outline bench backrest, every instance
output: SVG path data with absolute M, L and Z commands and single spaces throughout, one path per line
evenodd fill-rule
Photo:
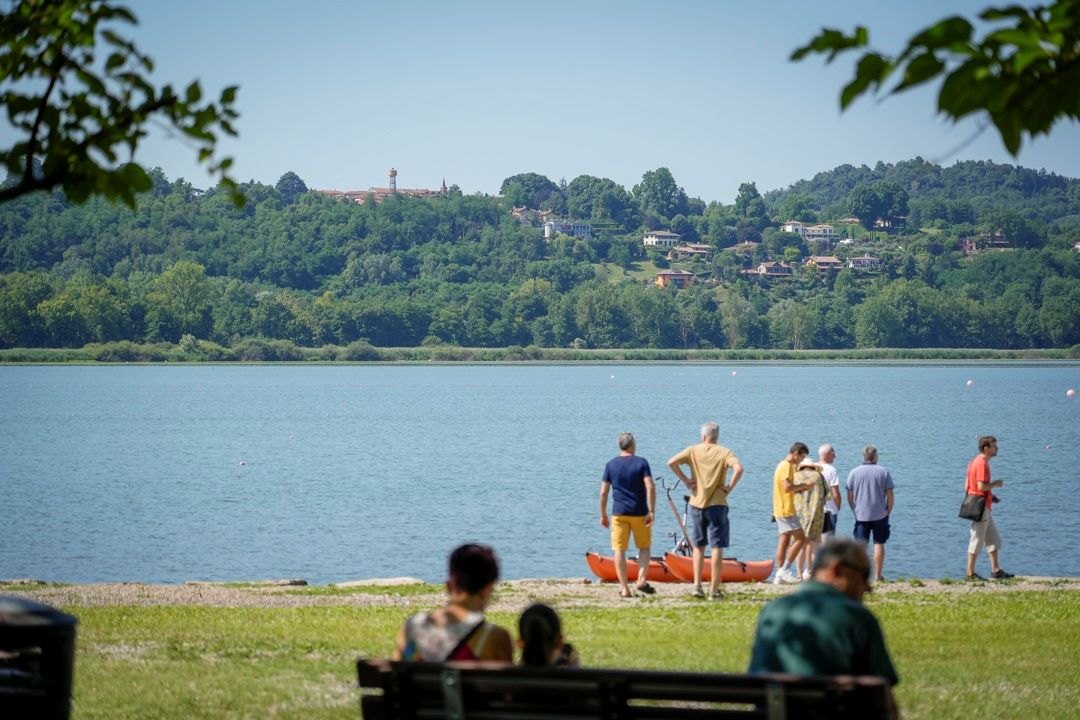
M 606 669 L 508 667 L 489 663 L 412 663 L 360 659 L 357 664 L 364 720 L 411 720 L 420 718 L 538 720 L 545 718 L 569 718 L 613 720 L 656 718 L 768 718 L 772 720 L 839 720 L 850 719 L 871 720 L 888 717 L 888 687 L 882 678 L 841 676 L 834 678 Z

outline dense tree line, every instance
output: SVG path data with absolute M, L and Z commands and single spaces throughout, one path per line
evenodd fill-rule
M 658 348 L 1059 347 L 1080 343 L 1080 255 L 1070 247 L 1080 238 L 1080 182 L 1045 173 L 989 163 L 960 163 L 944 169 L 918 160 L 873 168 L 844 166 L 764 196 L 751 181 L 741 184 L 731 205 L 688 197 L 666 167 L 650 171 L 630 190 L 608 179 L 587 176 L 556 182 L 532 172 L 506 178 L 499 197 L 451 192 L 430 198 L 392 197 L 379 204 L 342 202 L 312 191 L 292 172 L 273 186 L 252 183 L 242 186 L 248 202 L 238 209 L 224 190 L 203 191 L 152 170 L 152 186 L 133 211 L 98 200 L 72 206 L 59 195 L 39 193 L 0 205 L 0 347 L 73 347 L 111 341 L 236 344 L 254 338 L 281 339 L 309 348 L 366 341 L 385 348 L 423 345 Z M 852 214 L 863 226 L 839 226 L 852 243 L 828 249 L 842 257 L 869 252 L 886 261 L 883 274 L 798 269 L 789 281 L 751 279 L 740 271 L 769 258 L 796 261 L 821 249 L 777 227 L 786 220 L 836 221 Z M 664 253 L 642 248 L 642 232 L 661 227 L 716 248 L 709 258 L 678 263 L 698 276 L 694 287 L 681 291 L 657 288 L 644 268 L 667 266 Z M 595 237 L 544 239 L 542 229 L 518 222 L 509 210 L 525 206 L 591 222 Z M 958 248 L 961 238 L 1003 232 L 1016 249 L 967 256 Z M 747 241 L 759 243 L 752 253 L 737 253 L 732 246 Z M 888 220 L 889 232 L 870 232 L 876 220 Z

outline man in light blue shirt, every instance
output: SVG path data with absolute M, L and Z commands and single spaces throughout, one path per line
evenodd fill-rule
M 888 469 L 878 464 L 878 452 L 875 446 L 869 445 L 863 449 L 863 464 L 855 468 L 849 473 L 846 484 L 848 503 L 853 510 L 855 517 L 854 538 L 869 543 L 872 535 L 874 546 L 874 559 L 877 581 L 884 580 L 883 569 L 885 554 L 884 546 L 890 535 L 889 517 L 893 507 L 894 499 L 893 492 L 894 484 Z

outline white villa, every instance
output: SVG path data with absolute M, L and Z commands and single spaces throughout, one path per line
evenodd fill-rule
M 592 238 L 593 236 L 591 225 L 585 223 L 556 220 L 550 220 L 544 223 L 544 235 L 545 239 L 551 239 L 557 234 L 563 234 L 575 237 L 588 238 Z
M 660 246 L 672 248 L 679 244 L 681 238 L 680 234 L 661 230 L 645 232 L 643 240 L 643 245 L 647 247 Z
M 821 241 L 832 242 L 836 240 L 838 236 L 833 226 L 829 224 L 820 224 L 806 227 L 803 236 L 807 241 Z
M 880 271 L 883 265 L 882 261 L 878 258 L 867 255 L 855 257 L 848 259 L 847 266 L 852 269 L 868 271 Z

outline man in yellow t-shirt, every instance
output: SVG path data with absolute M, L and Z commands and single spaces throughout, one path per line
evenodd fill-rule
M 742 477 L 744 468 L 732 451 L 717 444 L 718 436 L 718 425 L 712 421 L 702 426 L 700 433 L 701 442 L 684 449 L 669 460 L 668 466 L 693 494 L 689 504 L 693 525 L 692 549 L 693 553 L 694 597 L 705 598 L 701 583 L 704 561 L 704 550 L 707 544 L 712 547 L 709 598 L 718 599 L 723 596 L 718 586 L 722 579 L 723 551 L 729 544 L 728 496 Z M 689 478 L 682 470 L 681 465 L 689 466 L 691 472 Z M 732 473 L 730 484 L 726 484 L 729 469 Z
M 798 582 L 798 578 L 791 570 L 789 566 L 801 552 L 806 542 L 806 538 L 797 516 L 794 498 L 796 493 L 808 490 L 811 486 L 794 483 L 795 475 L 801 463 L 809 454 L 809 448 L 802 442 L 797 442 L 792 445 L 788 454 L 775 468 L 773 484 L 773 515 L 778 527 L 779 537 L 776 558 L 776 568 L 773 580 L 774 584 Z

